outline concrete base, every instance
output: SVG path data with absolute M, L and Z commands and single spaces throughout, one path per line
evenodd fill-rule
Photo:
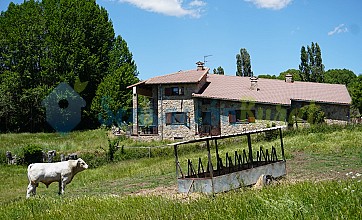
M 218 176 L 205 178 L 178 178 L 178 188 L 179 192 L 184 193 L 198 192 L 205 193 L 216 193 L 223 192 L 239 188 L 243 186 L 249 186 L 255 184 L 258 180 L 261 175 L 270 175 L 274 178 L 277 178 L 286 175 L 286 161 L 279 161 L 273 163 L 256 167 Z

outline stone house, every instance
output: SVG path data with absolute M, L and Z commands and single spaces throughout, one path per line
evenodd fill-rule
M 293 81 L 292 76 L 287 75 L 285 80 L 263 79 L 244 77 L 211 74 L 202 62 L 198 62 L 196 70 L 181 71 L 171 74 L 151 78 L 127 87 L 133 89 L 133 124 L 132 131 L 133 135 L 152 135 L 160 139 L 192 139 L 203 136 L 216 135 L 223 135 L 261 128 L 273 125 L 286 125 L 297 109 L 312 102 L 320 106 L 325 113 L 328 122 L 348 122 L 351 100 L 345 85 Z M 150 97 L 151 108 L 146 113 L 138 106 L 138 95 Z

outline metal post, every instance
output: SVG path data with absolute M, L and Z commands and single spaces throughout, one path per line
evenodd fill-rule
M 253 168 L 253 154 L 252 149 L 251 138 L 250 134 L 247 134 L 248 147 L 249 151 L 249 161 L 251 164 Z
M 284 161 L 286 161 L 285 158 L 284 150 L 283 141 L 282 131 L 280 127 L 279 130 L 281 144 L 282 156 L 282 157 Z
M 217 161 L 219 158 L 218 147 L 217 143 L 217 139 L 215 139 L 215 141 L 216 153 Z
M 212 164 L 211 157 L 210 149 L 209 140 L 206 141 L 207 143 L 208 159 L 209 167 L 209 171 L 211 179 L 212 187 L 212 191 L 214 194 L 214 190 L 213 177 L 213 168 Z
M 177 149 L 177 145 L 174 145 L 174 149 L 175 161 L 176 174 L 176 178 L 177 180 L 179 176 L 178 173 L 178 156 Z

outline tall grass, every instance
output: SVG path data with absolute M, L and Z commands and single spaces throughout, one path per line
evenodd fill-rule
M 44 197 L 18 201 L 6 204 L 0 207 L 0 219 L 7 219 L 122 219 L 362 219 L 362 213 L 362 183 L 357 181 L 346 181 L 340 182 L 331 181 L 318 183 L 305 182 L 292 185 L 276 185 L 259 190 L 243 189 L 216 195 L 215 197 L 203 195 L 196 199 L 189 199 L 171 198 L 156 196 L 127 196 L 123 197 L 113 196 L 84 196 L 69 198 L 50 198 Z
M 0 219 L 102 219 L 106 218 L 113 219 L 361 219 L 362 177 L 355 176 L 346 180 L 346 173 L 352 171 L 362 173 L 362 127 L 340 127 L 340 129 L 320 129 L 285 132 L 284 144 L 287 157 L 287 178 L 304 176 L 304 179 L 326 174 L 332 169 L 341 173 L 342 180 L 312 182 L 301 179 L 295 184 L 280 184 L 257 190 L 245 188 L 212 196 L 202 195 L 192 199 L 173 194 L 167 197 L 155 196 L 135 196 L 134 193 L 147 189 L 154 189 L 160 187 L 175 187 L 176 182 L 173 149 L 169 147 L 155 148 L 166 143 L 162 142 L 143 143 L 126 140 L 119 144 L 127 146 L 150 146 L 152 150 L 150 159 L 147 151 L 136 153 L 131 149 L 117 150 L 114 163 L 103 163 L 76 175 L 72 183 L 67 186 L 65 195 L 57 196 L 58 186 L 55 182 L 47 190 L 42 183 L 38 188 L 36 197 L 29 200 L 25 199 L 27 180 L 25 166 L 16 166 L 0 165 Z M 69 145 L 69 152 L 77 151 L 84 154 L 94 155 L 91 161 L 107 159 L 105 153 L 100 147 L 107 148 L 108 136 L 105 130 L 94 131 L 74 132 L 64 136 L 57 134 L 12 134 L 0 135 L 0 151 L 5 152 L 9 146 L 18 147 L 30 144 L 59 147 Z M 180 162 L 201 157 L 206 160 L 206 147 L 202 143 L 180 147 Z M 232 140 L 219 141 L 219 153 L 223 154 L 248 147 L 243 138 L 236 138 Z M 253 142 L 255 147 L 263 146 L 267 147 L 279 145 L 279 139 L 267 143 L 257 136 Z M 294 161 L 296 153 L 302 154 L 304 161 Z M 294 162 L 296 169 L 289 169 Z

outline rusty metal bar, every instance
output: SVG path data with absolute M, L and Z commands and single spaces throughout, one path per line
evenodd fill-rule
M 252 168 L 253 166 L 253 154 L 252 150 L 251 137 L 250 133 L 248 133 L 247 136 L 248 147 L 249 153 L 249 163 L 250 161 Z
M 188 176 L 196 176 L 198 179 L 198 174 L 196 173 L 194 168 L 192 164 L 192 162 L 189 158 L 188 160 Z
M 213 168 L 211 159 L 210 144 L 208 139 L 206 142 L 207 145 L 208 157 L 209 170 L 207 171 L 209 171 L 212 183 L 212 193 L 216 192 L 214 190 L 213 175 Z
M 177 166 L 180 171 L 182 178 L 184 178 L 185 177 L 182 171 L 182 170 L 181 166 L 179 162 L 177 162 Z M 177 168 L 176 167 L 176 169 L 177 169 Z
M 266 161 L 269 162 L 270 162 L 270 158 L 269 151 L 270 150 L 266 149 L 266 154 L 265 152 L 266 156 Z
M 282 130 L 280 127 L 279 130 L 281 145 L 282 155 L 283 161 L 287 161 L 285 159 L 284 149 L 283 142 Z
M 178 171 L 178 166 L 179 162 L 178 159 L 177 146 L 179 145 L 174 145 L 174 149 L 175 161 L 176 174 L 176 178 L 177 180 L 179 176 Z
M 217 139 L 213 140 L 215 141 L 216 154 L 217 168 L 218 172 L 223 167 L 221 158 L 219 156 L 217 141 Z
M 229 167 L 228 171 L 229 169 L 229 172 L 233 171 L 233 164 L 231 156 L 228 157 L 229 164 L 228 168 Z
M 278 161 L 277 152 L 276 154 L 276 149 L 273 145 L 272 147 L 272 151 L 271 155 L 272 153 L 272 158 L 273 162 Z
M 203 174 L 205 172 L 204 169 L 201 158 L 199 158 L 198 169 L 198 174 L 200 174 L 201 169 Z
M 226 167 L 229 167 L 229 160 L 228 162 L 229 159 L 228 152 L 226 152 L 225 159 L 225 163 Z
M 248 157 L 247 157 L 245 149 L 243 149 L 243 163 L 248 163 Z

